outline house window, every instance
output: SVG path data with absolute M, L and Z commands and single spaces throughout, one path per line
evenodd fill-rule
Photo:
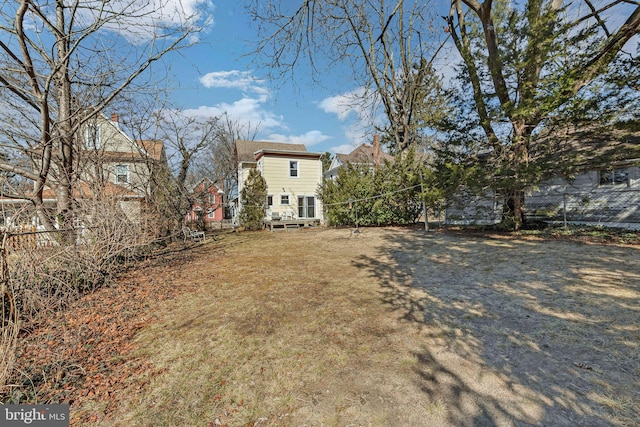
M 215 194 L 209 194 L 208 198 L 209 200 L 209 204 L 215 204 Z
M 266 203 L 268 207 L 274 206 L 273 205 L 273 196 L 271 195 L 267 195 L 267 198 Z
M 298 162 L 296 161 L 290 161 L 289 164 L 289 176 L 292 177 L 298 177 Z
M 289 199 L 289 195 L 288 194 L 286 195 L 281 195 L 280 198 L 280 205 L 289 205 L 290 203 Z
M 129 182 L 128 176 L 129 172 L 128 169 L 128 165 L 116 165 L 116 183 L 120 184 L 121 183 L 125 183 Z
M 315 196 L 298 196 L 297 201 L 298 199 L 298 218 L 315 218 Z
M 100 126 L 95 124 L 89 124 L 86 128 L 86 135 L 87 147 L 90 148 L 96 149 L 100 148 Z
M 215 212 L 213 210 L 209 210 L 208 214 L 208 218 L 213 219 L 214 217 Z
M 629 172 L 625 169 L 610 169 L 608 170 L 600 170 L 599 184 L 602 186 L 613 185 L 622 185 L 629 186 Z

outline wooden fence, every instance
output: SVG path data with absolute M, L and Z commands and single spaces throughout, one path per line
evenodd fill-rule
M 7 236 L 5 243 L 5 249 L 13 251 L 20 250 L 24 250 L 36 248 L 37 245 L 36 230 L 35 226 L 21 226 L 20 228 L 9 230 L 11 231 L 3 231 Z

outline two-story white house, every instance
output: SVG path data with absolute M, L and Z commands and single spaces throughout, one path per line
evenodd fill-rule
M 323 211 L 321 202 L 316 195 L 323 178 L 321 157 L 323 153 L 308 152 L 303 144 L 293 144 L 259 141 L 237 140 L 235 144 L 235 151 L 238 174 L 238 195 L 242 192 L 243 186 L 252 168 L 257 168 L 261 173 L 267 184 L 267 194 L 265 205 L 268 219 L 280 217 L 285 220 L 296 220 L 315 221 L 323 222 Z M 242 206 L 238 204 L 237 212 L 242 211 Z

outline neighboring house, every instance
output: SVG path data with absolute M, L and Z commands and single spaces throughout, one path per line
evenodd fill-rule
M 153 189 L 153 175 L 167 164 L 163 142 L 156 140 L 133 140 L 120 128 L 118 115 L 113 113 L 110 120 L 101 113 L 97 118 L 86 125 L 83 134 L 85 138 L 85 147 L 80 153 L 80 165 L 79 172 L 80 180 L 97 185 L 109 182 L 141 195 L 149 195 Z
M 372 145 L 363 144 L 356 148 L 350 154 L 336 154 L 333 158 L 330 166 L 328 170 L 324 172 L 324 178 L 329 179 L 336 179 L 338 175 L 339 170 L 345 167 L 349 164 L 354 165 L 363 165 L 375 168 L 379 166 L 385 161 L 393 161 L 393 156 L 382 151 L 380 146 L 379 135 L 374 135 Z
M 153 192 L 156 185 L 163 185 L 156 178 L 168 170 L 167 161 L 163 143 L 156 140 L 133 140 L 120 127 L 118 115 L 113 113 L 110 118 L 101 113 L 89 122 L 79 132 L 81 143 L 76 154 L 78 179 L 73 190 L 73 196 L 78 202 L 88 199 L 115 202 L 130 221 L 138 223 L 141 219 L 146 200 Z M 0 201 L 3 207 L 4 221 L 6 228 L 30 222 L 35 226 L 40 225 L 34 216 L 31 202 L 25 199 L 2 199 Z M 52 188 L 46 187 L 43 193 L 45 203 L 55 209 L 56 195 Z M 52 165 L 52 174 L 56 174 L 55 166 Z
M 585 133 L 574 131 L 562 141 L 562 146 L 548 152 L 557 157 L 577 154 L 579 161 L 576 171 L 569 180 L 559 176 L 546 180 L 525 192 L 525 218 L 533 220 L 640 229 L 640 134 L 612 131 L 606 138 L 601 135 L 590 137 Z M 494 192 L 488 191 L 483 195 L 460 194 L 448 201 L 445 222 L 451 224 L 474 224 L 483 225 L 500 223 L 502 215 L 503 198 Z M 610 138 L 615 138 L 615 142 L 611 142 Z
M 238 195 L 242 194 L 243 185 L 247 178 L 251 168 L 257 168 L 261 173 L 267 184 L 267 199 L 265 203 L 268 217 L 274 214 L 286 219 L 323 220 L 323 211 L 321 203 L 317 196 L 318 189 L 322 182 L 322 170 L 321 153 L 308 152 L 303 144 L 293 144 L 257 141 L 237 140 L 235 144 L 235 152 L 238 175 Z M 239 195 L 237 213 L 242 210 Z
M 110 118 L 102 114 L 86 124 L 82 132 L 85 143 L 84 149 L 79 152 L 79 179 L 81 184 L 91 188 L 95 196 L 104 196 L 119 200 L 119 204 L 128 219 L 134 222 L 140 221 L 144 207 L 144 200 L 151 196 L 157 186 L 164 185 L 160 176 L 168 170 L 166 155 L 162 140 L 134 140 L 121 129 L 118 114 L 113 113 Z
M 494 192 L 489 190 L 481 194 L 476 194 L 466 191 L 451 196 L 447 199 L 445 213 L 444 223 L 452 225 L 493 225 L 501 222 L 502 214 L 502 209 L 503 199 Z
M 189 211 L 185 216 L 185 222 L 190 223 L 198 222 L 199 216 L 206 226 L 214 225 L 212 223 L 220 223 L 224 218 L 225 203 L 224 202 L 224 192 L 220 185 L 215 184 L 206 178 L 193 188 L 192 194 L 194 198 L 194 202 Z

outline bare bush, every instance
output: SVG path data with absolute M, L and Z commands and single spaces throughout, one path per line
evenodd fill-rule
M 0 342 L 0 387 L 4 386 L 10 376 L 15 354 L 19 329 L 30 329 L 49 313 L 62 309 L 83 294 L 108 283 L 120 270 L 145 253 L 155 240 L 151 228 L 154 223 L 143 211 L 143 204 L 138 200 L 106 199 L 100 200 L 82 200 L 76 210 L 82 219 L 72 231 L 75 237 L 71 243 L 60 235 L 69 231 L 17 233 L 5 232 L 2 249 L 2 334 Z M 5 243 L 12 239 L 22 243 L 19 245 L 9 245 Z
M 4 385 L 11 372 L 15 359 L 15 351 L 19 329 L 18 320 L 15 309 L 14 294 L 10 284 L 7 266 L 6 248 L 7 234 L 2 237 L 2 244 L 0 248 L 0 285 L 1 289 L 0 302 L 0 386 Z
M 69 301 L 75 299 L 84 292 L 90 291 L 107 283 L 116 272 L 138 256 L 153 243 L 155 237 L 145 228 L 151 221 L 145 221 L 140 202 L 130 202 L 119 200 L 93 200 L 82 202 L 78 210 L 82 212 L 82 220 L 74 230 L 76 240 L 71 244 L 61 244 L 56 233 L 46 232 L 38 233 L 33 247 L 13 252 L 8 258 L 11 279 L 15 286 L 16 303 L 25 322 L 32 323 L 51 310 L 63 308 Z

